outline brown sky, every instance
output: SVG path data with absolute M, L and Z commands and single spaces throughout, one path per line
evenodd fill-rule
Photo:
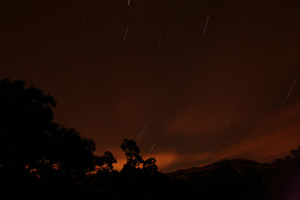
M 69 127 L 75 128 L 85 137 L 95 139 L 98 155 L 109 149 L 116 156 L 119 162 L 116 168 L 120 168 L 124 159 L 120 146 L 124 138 L 136 140 L 144 157 L 152 150 L 149 155 L 157 158 L 159 170 L 168 171 L 207 164 L 226 158 L 242 158 L 260 161 L 268 161 L 286 155 L 300 143 L 300 2 L 296 0 L 251 1 L 229 0 L 131 0 L 129 6 L 127 0 L 85 1 L 73 0 L 41 1 L 1 0 L 0 5 L 0 78 L 22 79 L 52 94 L 59 103 L 55 111 L 55 120 Z

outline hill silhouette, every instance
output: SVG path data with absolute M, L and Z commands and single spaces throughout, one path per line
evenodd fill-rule
M 170 173 L 160 173 L 156 164 L 156 159 L 152 157 L 144 160 L 140 154 L 140 150 L 134 140 L 124 139 L 120 147 L 123 151 L 127 160 L 120 172 L 113 169 L 113 164 L 117 162 L 112 153 L 107 150 L 102 157 L 94 154 L 96 147 L 92 139 L 83 138 L 75 129 L 65 127 L 60 124 L 55 123 L 52 109 L 56 107 L 56 102 L 52 96 L 43 92 L 33 86 L 27 87 L 24 81 L 12 81 L 6 78 L 0 82 L 0 182 L 2 186 L 0 190 L 0 199 L 132 199 L 198 199 L 215 200 L 219 199 L 232 200 L 298 200 L 300 196 L 300 146 L 284 158 L 277 159 L 270 163 L 262 163 L 242 159 L 224 160 L 202 167 L 196 167 L 178 170 Z
M 237 159 L 227 160 L 227 159 L 201 167 L 195 167 L 187 169 L 181 169 L 167 174 L 172 178 L 178 178 L 186 181 L 197 182 L 201 180 L 197 180 L 197 177 L 211 177 L 216 176 L 221 173 L 227 172 L 231 174 L 234 179 L 237 176 L 251 176 L 255 174 L 260 173 L 274 169 L 274 168 L 271 164 L 265 163 L 259 163 L 255 161 L 242 159 Z
M 204 195 L 208 199 L 220 199 L 218 198 L 227 199 L 263 199 L 264 192 L 263 190 L 267 185 L 267 181 L 270 177 L 274 169 L 274 168 L 271 164 L 254 162 L 256 161 L 238 159 L 231 160 L 224 160 L 202 167 L 194 167 L 189 169 L 181 170 L 176 171 L 168 174 L 171 180 L 175 180 L 180 181 L 191 184 L 195 187 L 199 198 Z

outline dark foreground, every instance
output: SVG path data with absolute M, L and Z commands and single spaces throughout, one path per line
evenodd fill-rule
M 9 176 L 6 174 L 1 174 L 1 180 L 3 187 L 1 189 L 1 199 L 97 199 L 207 199 L 212 200 L 216 199 L 231 200 L 298 200 L 300 196 L 299 159 L 282 160 L 272 164 L 263 164 L 247 160 L 226 160 L 201 168 L 193 168 L 185 170 L 181 170 L 167 174 L 163 174 L 158 172 L 154 174 L 146 174 L 139 170 L 124 173 L 120 173 L 116 171 L 106 172 L 100 172 L 96 174 L 82 177 L 68 177 L 62 174 L 55 173 L 39 178 L 30 174 L 21 176 Z

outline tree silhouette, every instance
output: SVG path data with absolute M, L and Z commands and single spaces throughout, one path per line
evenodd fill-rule
M 134 140 L 132 140 L 124 139 L 122 143 L 121 147 L 125 154 L 127 161 L 124 165 L 121 171 L 121 173 L 131 175 L 138 173 L 142 173 L 145 175 L 153 175 L 157 172 L 158 168 L 156 164 L 156 159 L 151 157 L 144 161 L 142 157 L 142 156 L 139 155 L 140 151 L 139 148 Z M 142 166 L 142 168 L 139 167 Z
M 149 158 L 143 162 L 143 172 L 147 174 L 153 175 L 157 173 L 158 168 L 156 164 L 156 159 L 152 157 Z
M 292 157 L 295 158 L 300 159 L 300 146 L 297 147 L 299 148 L 295 150 L 291 150 Z
M 43 158 L 46 152 L 46 148 L 49 137 L 48 131 L 51 126 L 53 118 L 52 108 L 56 107 L 56 103 L 53 97 L 49 95 L 44 95 L 41 90 L 37 89 L 33 86 L 25 88 L 25 81 L 12 81 L 8 79 L 5 79 L 0 82 L 0 133 L 1 137 L 0 144 L 0 165 L 17 171 L 21 170 L 22 171 L 26 165 L 36 163 Z
M 110 151 L 106 151 L 103 156 L 99 157 L 96 158 L 96 162 L 95 160 L 98 170 L 98 171 L 111 172 L 112 172 L 113 168 L 113 164 L 116 163 L 117 163 L 117 161 L 114 157 L 112 153 Z
M 47 160 L 51 161 L 51 163 L 56 165 L 61 170 L 65 173 L 72 176 L 83 176 L 85 173 L 93 170 L 95 166 L 94 160 L 96 156 L 92 153 L 95 151 L 95 144 L 93 140 L 89 139 L 81 138 L 80 133 L 75 130 L 64 127 L 58 124 L 53 124 L 50 133 L 50 139 L 48 149 L 46 156 Z
M 46 95 L 40 90 L 31 85 L 30 87 L 25 87 L 25 82 L 20 80 L 16 81 L 12 81 L 8 79 L 5 79 L 0 82 L 0 170 L 5 174 L 10 174 L 13 176 L 21 175 L 27 172 L 34 173 L 41 175 L 49 173 L 53 170 L 59 170 L 68 175 L 73 176 L 78 176 L 94 169 L 94 161 L 95 157 L 93 153 L 95 150 L 95 145 L 93 141 L 81 137 L 80 134 L 73 129 L 69 129 L 53 122 L 53 114 L 52 109 L 56 106 L 56 102 L 52 96 L 48 94 Z
M 139 148 L 134 140 L 132 140 L 124 139 L 121 146 L 122 150 L 126 153 L 125 154 L 127 161 L 123 168 L 134 168 L 134 169 L 138 167 L 143 163 L 143 159 L 142 158 L 139 154 L 140 152 Z

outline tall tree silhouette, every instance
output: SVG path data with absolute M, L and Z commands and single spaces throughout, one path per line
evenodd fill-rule
M 124 139 L 122 143 L 121 147 L 125 154 L 127 161 L 124 165 L 121 171 L 122 174 L 132 175 L 139 171 L 141 171 L 140 170 L 139 166 L 143 164 L 143 160 L 141 156 L 139 155 L 140 151 L 140 150 L 135 141 L 133 140 Z
M 125 154 L 127 161 L 126 165 L 130 166 L 134 168 L 136 168 L 141 164 L 143 163 L 143 160 L 141 156 L 139 155 L 140 151 L 140 150 L 135 141 L 133 140 L 124 139 L 122 144 L 121 147 Z
M 140 150 L 135 141 L 133 140 L 124 139 L 122 143 L 121 147 L 125 154 L 127 161 L 123 168 L 121 172 L 131 173 L 134 172 L 141 172 L 145 174 L 152 175 L 156 173 L 157 173 L 158 168 L 156 164 L 156 159 L 151 157 L 144 161 L 142 157 L 143 156 L 139 156 Z M 142 168 L 139 167 L 142 166 Z
M 49 140 L 49 136 L 48 131 L 52 124 L 53 116 L 52 108 L 56 107 L 56 103 L 53 97 L 49 95 L 44 95 L 41 90 L 37 89 L 33 86 L 25 88 L 25 81 L 12 81 L 8 79 L 0 81 L 0 133 L 1 137 L 0 144 L 0 163 L 3 167 L 7 167 L 14 170 L 19 169 L 24 169 L 25 166 L 38 161 L 45 155 L 47 143 Z
M 40 90 L 31 85 L 30 87 L 26 87 L 25 82 L 20 80 L 12 81 L 8 79 L 3 79 L 0 83 L 0 171 L 5 172 L 4 174 L 11 173 L 15 176 L 27 172 L 34 172 L 42 174 L 49 172 L 49 168 L 63 171 L 63 173 L 73 176 L 81 175 L 94 168 L 94 161 L 95 157 L 93 153 L 95 150 L 95 145 L 93 141 L 81 137 L 80 134 L 73 129 L 69 129 L 53 122 L 53 114 L 52 109 L 56 107 L 56 102 L 52 96 L 48 94 L 46 95 Z

